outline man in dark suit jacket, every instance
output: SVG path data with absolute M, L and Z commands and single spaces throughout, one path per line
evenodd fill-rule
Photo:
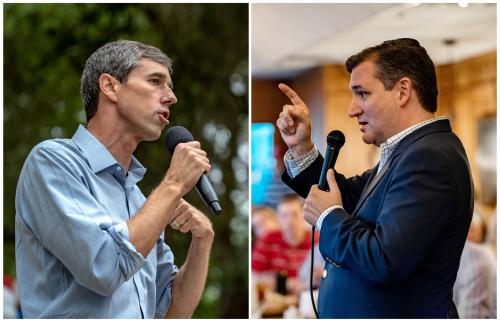
M 321 318 L 435 318 L 458 317 L 452 299 L 452 291 L 473 210 L 473 188 L 467 157 L 461 142 L 452 131 L 448 119 L 434 117 L 437 106 L 437 85 L 434 65 L 423 47 L 414 39 L 395 39 L 365 50 L 347 59 L 346 66 L 351 75 L 350 86 L 353 96 L 348 113 L 350 117 L 357 118 L 364 142 L 381 147 L 381 160 L 375 167 L 358 176 L 347 178 L 330 170 L 326 178 L 330 188 L 327 192 L 319 190 L 317 186 L 323 160 L 311 140 L 311 122 L 307 106 L 293 90 L 282 83 L 279 88 L 290 98 L 292 104 L 285 106 L 276 123 L 289 150 L 285 156 L 287 168 L 282 178 L 289 186 L 306 199 L 304 207 L 305 219 L 320 230 L 320 251 L 326 263 L 319 291 L 318 310 Z

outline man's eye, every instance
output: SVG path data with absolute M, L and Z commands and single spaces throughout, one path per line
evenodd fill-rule
M 357 92 L 358 96 L 363 99 L 365 99 L 367 95 L 367 92 Z
M 160 82 L 160 80 L 158 79 L 151 79 L 150 82 L 155 85 L 158 85 Z

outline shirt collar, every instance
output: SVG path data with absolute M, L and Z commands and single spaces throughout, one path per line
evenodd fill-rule
M 404 138 L 412 133 L 418 129 L 426 125 L 440 120 L 447 119 L 445 116 L 441 116 L 427 120 L 412 126 L 394 135 L 388 139 L 380 145 L 380 151 L 381 155 L 378 170 L 378 173 L 389 158 L 398 145 Z
M 146 169 L 132 154 L 131 161 L 131 163 L 129 169 L 129 173 L 132 175 L 133 179 L 131 177 L 130 179 L 133 184 L 134 184 L 140 181 L 144 176 L 147 170 Z
M 441 120 L 446 119 L 448 119 L 444 116 L 439 116 L 441 117 L 436 117 L 429 120 L 424 121 L 410 127 L 394 135 L 381 144 L 380 147 L 382 150 L 386 149 L 390 150 L 394 150 L 398 143 L 405 137 L 413 132 L 419 128 L 431 123 Z
M 96 173 L 115 165 L 119 164 L 118 163 L 104 145 L 91 133 L 83 125 L 79 125 L 78 129 L 72 138 L 73 142 L 79 147 L 87 159 L 91 169 Z M 143 165 L 132 155 L 131 162 L 129 169 L 129 172 L 133 174 L 138 180 L 142 179 L 146 171 Z

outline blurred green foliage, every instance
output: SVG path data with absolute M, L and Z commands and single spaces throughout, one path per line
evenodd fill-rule
M 42 140 L 59 137 L 71 137 L 80 123 L 85 123 L 85 116 L 79 94 L 79 79 L 85 62 L 92 52 L 107 42 L 119 39 L 136 40 L 158 47 L 173 59 L 174 72 L 172 76 L 178 103 L 171 108 L 171 125 L 182 125 L 190 129 L 210 157 L 212 165 L 211 178 L 222 202 L 224 213 L 217 217 L 211 216 L 216 234 L 206 289 L 194 317 L 213 318 L 248 318 L 248 56 L 248 4 L 4 4 L 4 272 L 15 276 L 14 228 L 15 216 L 15 189 L 22 165 L 32 147 Z M 162 140 L 141 144 L 134 155 L 149 169 L 144 179 L 139 185 L 146 196 L 164 176 L 169 160 Z M 167 229 L 166 238 L 175 254 L 177 265 L 183 264 L 191 237 Z M 202 210 L 207 210 L 194 192 L 185 198 Z

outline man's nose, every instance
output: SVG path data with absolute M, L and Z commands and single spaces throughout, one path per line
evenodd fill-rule
M 351 102 L 348 109 L 348 116 L 352 118 L 357 116 L 361 114 L 362 112 L 361 106 L 358 104 L 357 103 L 355 99 L 353 98 L 351 101 Z
M 167 91 L 161 98 L 161 104 L 165 104 L 172 105 L 176 103 L 177 101 L 177 99 L 172 89 L 167 89 Z

